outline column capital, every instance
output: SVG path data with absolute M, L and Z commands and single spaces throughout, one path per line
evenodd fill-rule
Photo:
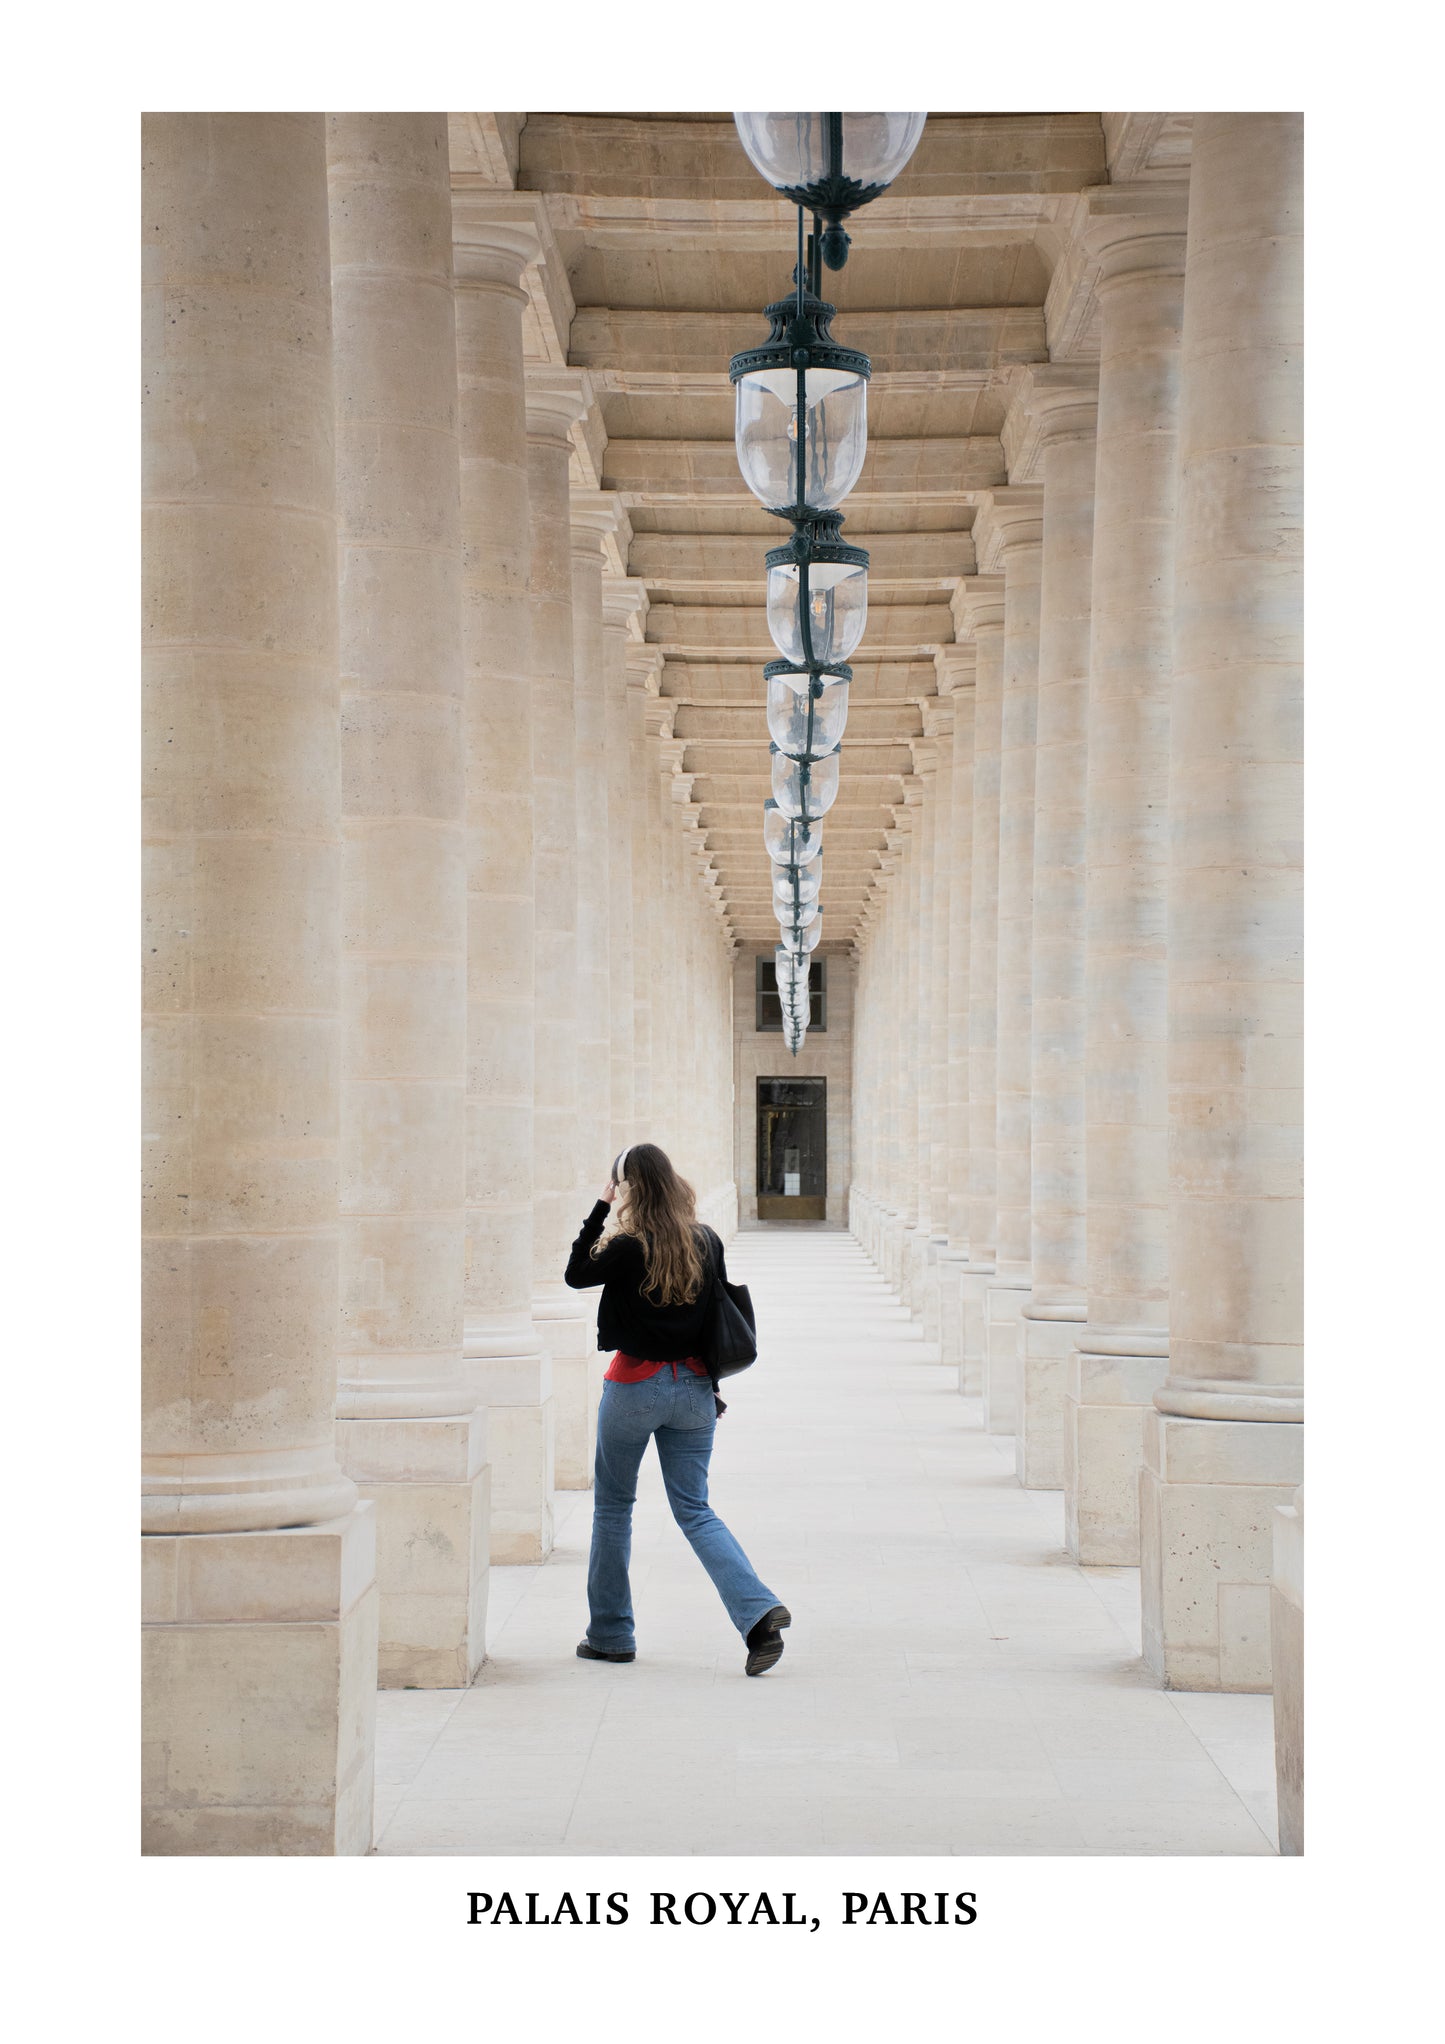
M 584 370 L 528 366 L 525 381 L 526 427 L 529 439 L 564 445 L 571 450 L 571 426 L 586 415 L 594 396 L 590 375 Z
M 602 586 L 603 628 L 620 631 L 631 637 L 630 627 L 633 619 L 637 618 L 639 631 L 650 601 L 647 583 L 637 579 L 604 575 Z
M 454 278 L 458 288 L 491 289 L 525 300 L 529 298 L 522 281 L 525 270 L 539 261 L 543 250 L 531 208 L 506 203 L 514 195 L 479 191 L 453 191 L 451 200 Z
M 676 704 L 672 700 L 651 695 L 645 706 L 645 727 L 648 736 L 664 743 L 672 740 Z
M 1011 558 L 1016 560 L 1030 552 L 1041 552 L 1044 496 L 1041 484 L 1005 487 L 988 493 L 982 499 L 973 530 L 980 571 L 997 574 Z
M 1113 285 L 1146 277 L 1183 278 L 1188 207 L 1188 187 L 1184 184 L 1124 184 L 1092 189 L 1083 195 L 1086 209 L 1083 236 L 1090 260 L 1099 266 L 1095 290 L 1101 296 Z
M 1001 573 L 963 578 L 950 599 L 959 639 L 972 642 L 975 649 L 983 632 L 1003 631 L 1004 619 L 1005 585 Z
M 934 655 L 937 693 L 940 698 L 947 698 L 959 690 L 973 686 L 976 678 L 977 651 L 972 641 L 939 648 Z
M 1070 362 L 1030 365 L 1023 374 L 1016 397 L 1004 424 L 1003 439 L 1011 478 L 1026 484 L 1040 478 L 1046 448 L 1064 441 L 1091 439 L 1096 435 L 1099 376 L 1097 365 Z
M 942 694 L 917 699 L 924 727 L 925 740 L 936 741 L 951 735 L 954 721 L 954 705 L 949 695 Z
M 629 643 L 626 656 L 627 684 L 629 692 L 636 691 L 654 699 L 659 696 L 661 676 L 665 665 L 665 657 L 659 647 L 646 644 Z
M 627 518 L 620 496 L 611 492 L 572 489 L 569 498 L 569 512 L 573 553 L 591 561 L 604 553 L 604 541 L 614 536 Z

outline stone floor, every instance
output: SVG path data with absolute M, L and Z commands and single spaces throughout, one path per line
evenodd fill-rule
M 980 1414 L 850 1235 L 782 1227 L 737 1236 L 729 1269 L 752 1286 L 764 1342 L 757 1366 L 735 1384 L 712 1464 L 712 1500 L 795 1617 L 782 1663 L 764 1679 L 744 1679 L 742 1646 L 667 1510 L 654 1455 L 643 1464 L 632 1569 L 640 1658 L 628 1667 L 579 1663 L 572 1651 L 583 1630 L 590 1494 L 559 1494 L 556 1549 L 544 1566 L 492 1570 L 488 1660 L 469 1691 L 381 1693 L 378 1716 L 376 1826 L 380 1854 L 1269 1854 L 1276 1850 L 1270 1698 L 1162 1693 L 1139 1661 L 1137 1570 L 1076 1568 L 1063 1551 L 1061 1493 L 1025 1493 L 1012 1476 L 1012 1441 L 984 1434 Z

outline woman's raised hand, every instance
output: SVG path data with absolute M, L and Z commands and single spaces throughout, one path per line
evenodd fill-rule
M 618 1189 L 616 1182 L 610 1179 L 599 1196 L 603 1202 L 610 1205 L 614 1202 Z

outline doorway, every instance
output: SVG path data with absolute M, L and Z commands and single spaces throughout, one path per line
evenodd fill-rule
M 823 1221 L 826 1217 L 826 1078 L 757 1078 L 757 1206 L 759 1220 Z

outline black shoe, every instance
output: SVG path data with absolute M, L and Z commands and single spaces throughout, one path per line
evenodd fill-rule
M 749 1676 L 761 1675 L 774 1666 L 781 1657 L 785 1646 L 780 1633 L 791 1624 L 791 1614 L 786 1607 L 780 1605 L 774 1607 L 750 1629 L 746 1637 L 748 1653 L 744 1672 Z
M 635 1650 L 615 1652 L 596 1649 L 585 1640 L 576 1647 L 576 1657 L 586 1660 L 620 1663 L 626 1663 L 634 1661 L 636 1657 Z

